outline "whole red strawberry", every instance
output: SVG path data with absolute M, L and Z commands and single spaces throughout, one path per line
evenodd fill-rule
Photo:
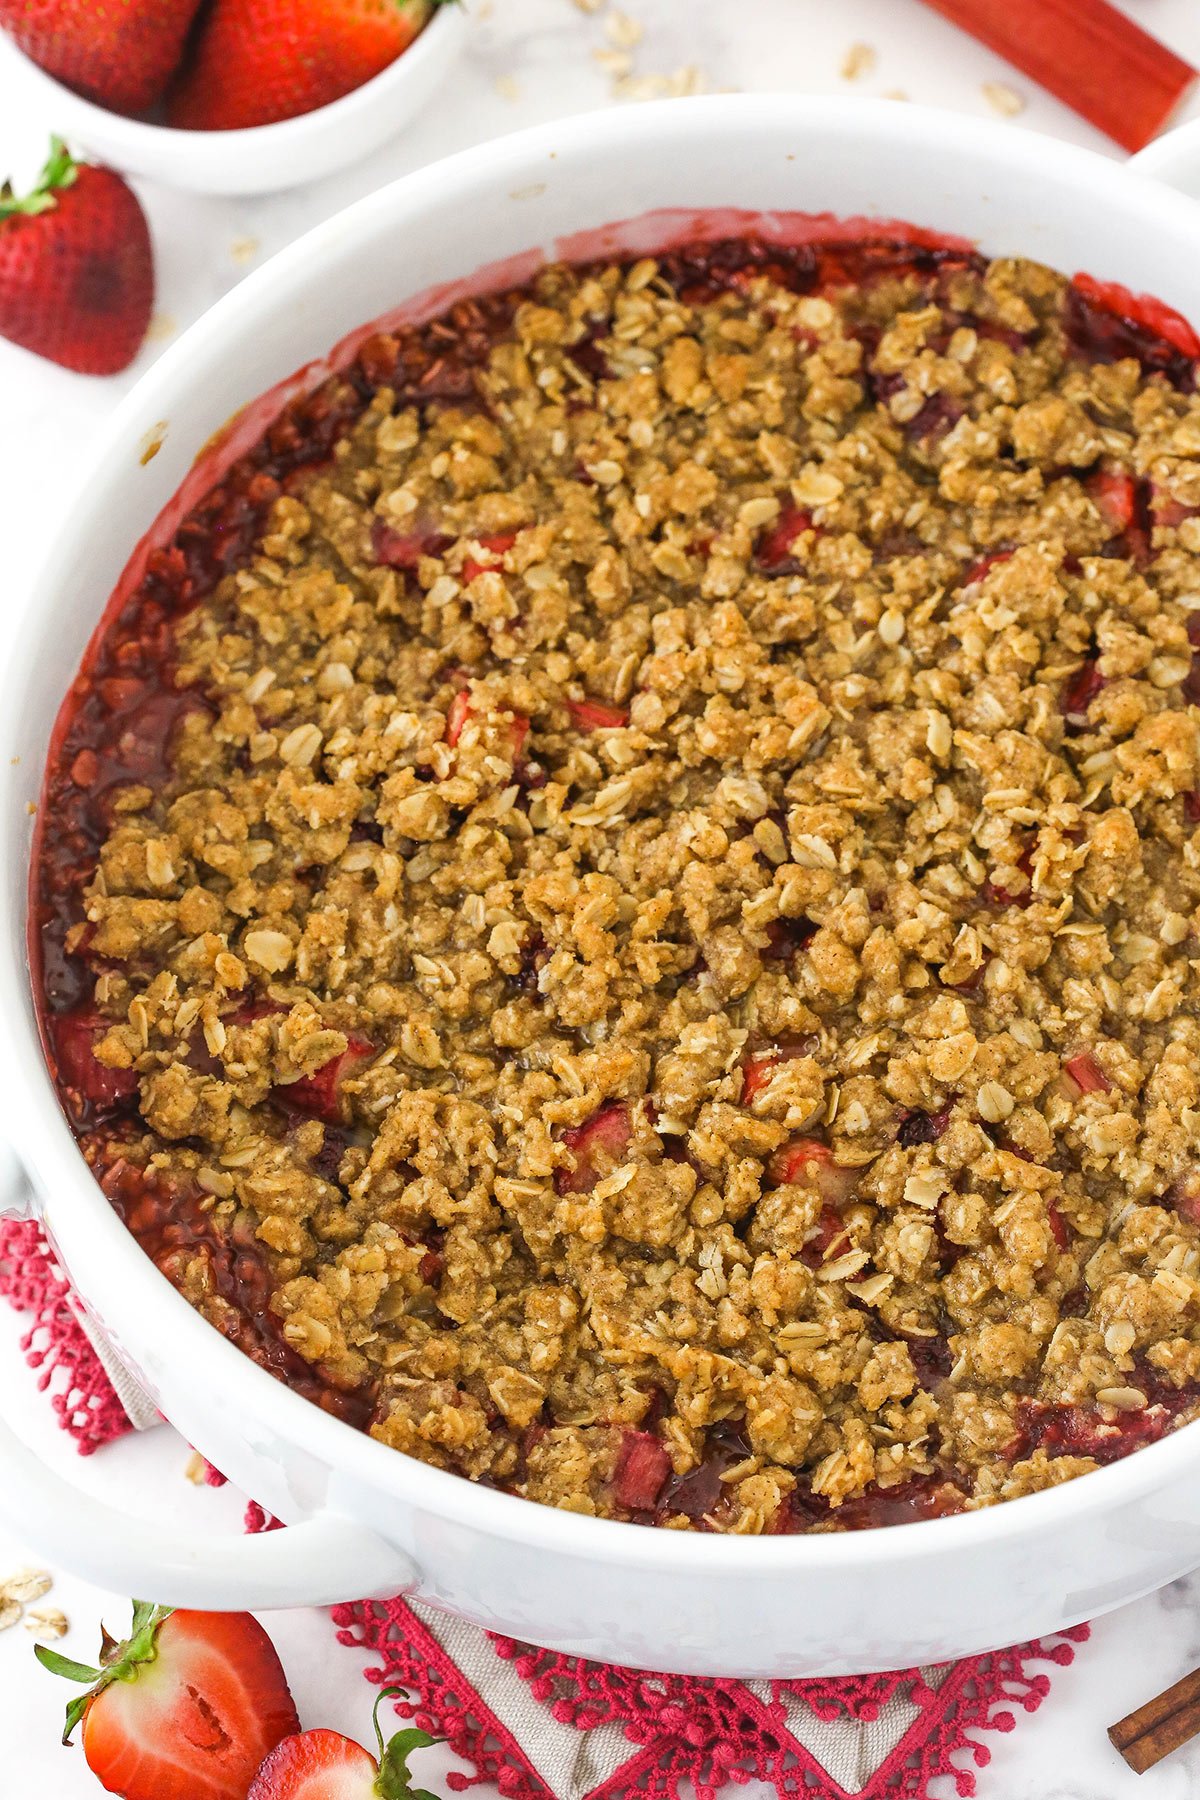
M 437 1800 L 429 1791 L 413 1788 L 407 1764 L 410 1753 L 437 1741 L 418 1728 L 401 1730 L 386 1744 L 377 1717 L 382 1700 L 403 1694 L 404 1689 L 388 1688 L 379 1693 L 374 1720 L 379 1755 L 373 1756 L 357 1743 L 332 1730 L 319 1729 L 286 1738 L 268 1755 L 248 1793 L 247 1800 Z
M 257 1770 L 275 1745 L 300 1729 L 297 1714 L 279 1659 L 266 1633 L 250 1614 L 176 1612 L 135 1602 L 131 1639 L 119 1646 L 105 1634 L 100 1669 L 89 1669 L 39 1645 L 35 1654 L 50 1672 L 90 1684 L 89 1691 L 68 1707 L 64 1743 L 82 1720 L 82 1742 L 87 1764 L 106 1790 L 130 1800 L 244 1800 Z
M 189 29 L 201 0 L 0 0 L 0 25 L 35 63 L 60 81 L 102 105 L 120 113 L 145 112 L 159 99 L 181 60 Z
M 102 375 L 118 373 L 134 359 L 146 335 L 154 302 L 153 254 L 147 222 L 135 194 L 115 171 L 74 163 L 61 141 L 54 138 L 50 158 L 31 194 L 17 199 L 9 183 L 0 189 L 0 336 L 78 372 Z
M 315 110 L 347 94 L 381 72 L 408 48 L 443 0 L 215 0 L 191 60 L 168 100 L 169 124 L 200 130 L 236 129 L 275 122 Z

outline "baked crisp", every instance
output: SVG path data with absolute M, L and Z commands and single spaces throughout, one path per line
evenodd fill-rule
M 70 699 L 46 789 L 38 881 L 48 1046 L 65 1104 L 105 1192 L 180 1292 L 265 1366 L 401 1452 L 578 1513 L 743 1533 L 842 1529 L 967 1509 L 1059 1483 L 1155 1438 L 1200 1408 L 1199 640 L 1200 405 L 1187 326 L 1033 263 L 887 243 L 782 251 L 743 241 L 621 265 L 546 269 L 527 290 L 462 305 L 433 325 L 369 341 L 352 369 L 291 409 L 184 526 L 106 630 Z

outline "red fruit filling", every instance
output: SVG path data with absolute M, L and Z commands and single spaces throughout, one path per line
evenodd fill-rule
M 569 1128 L 562 1133 L 561 1141 L 574 1157 L 574 1168 L 559 1168 L 554 1176 L 558 1193 L 589 1192 L 602 1177 L 623 1161 L 632 1138 L 632 1125 L 627 1106 L 623 1103 L 614 1103 L 604 1107 L 578 1127 Z
M 1067 1074 L 1083 1094 L 1111 1091 L 1112 1083 L 1090 1052 L 1084 1051 L 1066 1059 L 1063 1066 Z
M 1082 730 L 1087 724 L 1087 713 L 1091 703 L 1106 685 L 1106 678 L 1099 672 L 1097 660 L 1093 655 L 1085 661 L 1063 689 L 1060 701 L 1060 708 L 1069 725 Z
M 379 518 L 372 527 L 372 550 L 377 562 L 392 568 L 411 573 L 416 571 L 423 557 L 441 555 L 454 540 L 427 527 L 399 533 Z
M 780 1043 L 770 1050 L 755 1054 L 749 1057 L 743 1068 L 743 1082 L 740 1104 L 747 1107 L 751 1106 L 755 1098 L 768 1084 L 774 1071 L 781 1063 L 807 1055 L 812 1047 L 812 1039 L 791 1043 Z
M 714 1425 L 707 1433 L 702 1459 L 696 1467 L 681 1476 L 672 1475 L 662 1495 L 658 1510 L 659 1520 L 682 1514 L 695 1524 L 700 1524 L 717 1510 L 727 1490 L 723 1475 L 751 1455 L 751 1446 L 741 1427 L 730 1419 Z
M 1153 297 L 1136 295 L 1116 282 L 1101 282 L 1086 274 L 1077 275 L 1068 290 L 1065 314 L 1066 341 L 1072 354 L 1090 363 L 1108 363 L 1132 358 L 1137 360 L 1145 374 L 1162 373 L 1179 391 L 1190 392 L 1195 387 L 1195 366 L 1200 354 L 1200 342 L 1189 323 L 1178 313 Z
M 1160 1387 L 1142 1371 L 1129 1376 L 1130 1384 L 1147 1393 L 1148 1406 L 1136 1411 L 1118 1411 L 1095 1404 L 1052 1405 L 1033 1400 L 1022 1401 L 1017 1413 L 1017 1431 L 1004 1453 L 1011 1462 L 1021 1461 L 1040 1448 L 1050 1457 L 1065 1456 L 1088 1457 L 1103 1465 L 1118 1460 L 1133 1450 L 1162 1438 L 1186 1409 L 1195 1403 L 1199 1392 L 1194 1386 L 1179 1390 Z
M 1014 553 L 1013 548 L 1005 548 L 986 553 L 970 566 L 963 575 L 960 586 L 966 588 L 982 580 L 993 567 L 1010 559 Z
M 629 722 L 629 712 L 627 708 L 587 698 L 577 699 L 568 698 L 566 704 L 574 725 L 584 732 L 625 727 Z
M 671 1471 L 670 1457 L 662 1441 L 650 1432 L 628 1429 L 623 1434 L 613 1475 L 613 1488 L 618 1504 L 627 1510 L 635 1512 L 653 1510 Z
M 447 716 L 445 739 L 452 747 L 457 746 L 472 710 L 471 697 L 469 690 L 461 690 L 453 697 Z M 512 762 L 515 768 L 520 761 L 525 742 L 531 728 L 529 718 L 514 712 L 508 730 Z
M 966 1495 L 945 1473 L 913 1477 L 890 1488 L 874 1487 L 835 1508 L 805 1485 L 798 1485 L 781 1507 L 770 1527 L 772 1535 L 786 1535 L 809 1531 L 823 1520 L 849 1531 L 915 1523 L 962 1512 Z
M 133 1069 L 110 1068 L 98 1060 L 94 1053 L 95 1046 L 111 1028 L 112 1023 L 93 1011 L 84 1010 L 50 1017 L 48 1022 L 60 1092 L 64 1094 L 73 1117 L 81 1124 L 95 1121 L 122 1108 L 138 1092 L 138 1078 Z
M 822 527 L 814 526 L 811 511 L 789 505 L 784 508 L 776 522 L 763 533 L 755 548 L 755 560 L 761 571 L 774 576 L 798 573 L 804 565 L 793 556 L 794 547 L 805 532 L 811 532 L 815 538 L 822 535 Z
M 1052 1236 L 1059 1251 L 1066 1251 L 1071 1241 L 1070 1228 L 1055 1202 L 1051 1200 L 1048 1205 L 1048 1221 Z
M 295 1111 L 335 1124 L 343 1118 L 341 1094 L 342 1083 L 369 1063 L 376 1054 L 376 1047 L 362 1036 L 350 1034 L 345 1051 L 325 1064 L 311 1075 L 279 1087 L 276 1091 L 279 1098 Z
M 467 586 L 482 573 L 500 568 L 503 557 L 514 545 L 518 534 L 512 532 L 480 536 L 474 540 L 487 555 L 483 558 L 467 557 L 463 564 L 461 580 Z

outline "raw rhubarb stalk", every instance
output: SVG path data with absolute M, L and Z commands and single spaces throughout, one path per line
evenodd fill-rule
M 926 4 L 1003 57 L 1130 152 L 1142 149 L 1164 126 L 1197 76 L 1193 67 L 1104 0 L 960 0 L 925 0 Z

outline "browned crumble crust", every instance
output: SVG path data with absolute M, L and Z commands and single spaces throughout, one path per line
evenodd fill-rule
M 436 1465 L 578 1512 L 751 1533 L 973 1507 L 1057 1483 L 1191 1415 L 1200 1374 L 1198 1000 L 1197 709 L 1191 705 L 1189 613 L 1200 602 L 1200 399 L 1128 360 L 1094 365 L 1064 354 L 1064 279 L 1017 260 L 800 296 L 767 279 L 688 305 L 649 262 L 541 275 L 485 364 L 482 407 L 400 405 L 382 388 L 325 467 L 275 503 L 258 552 L 178 627 L 178 680 L 211 703 L 184 718 L 167 782 L 124 788 L 86 900 L 105 1067 L 136 1070 L 144 1130 L 121 1149 L 180 1193 L 202 1193 L 212 1230 L 256 1261 L 276 1332 L 332 1389 L 358 1393 L 373 1436 Z M 230 1303 L 201 1255 L 170 1268 L 188 1299 L 232 1333 Z M 1112 472 L 1149 484 L 1160 521 L 1114 530 Z M 853 1512 L 882 1491 L 896 1511 Z

